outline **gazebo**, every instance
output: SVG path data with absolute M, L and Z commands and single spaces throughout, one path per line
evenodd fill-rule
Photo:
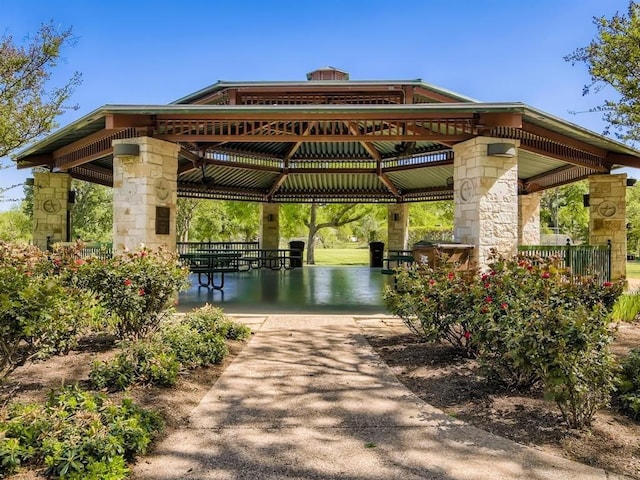
M 625 174 L 611 174 L 619 167 L 640 167 L 640 151 L 522 103 L 484 103 L 418 80 L 351 81 L 348 73 L 329 66 L 309 73 L 306 81 L 260 82 L 218 82 L 166 105 L 104 105 L 28 148 L 17 155 L 18 168 L 47 167 L 47 173 L 35 173 L 34 242 L 44 249 L 47 241 L 69 241 L 70 180 L 75 178 L 110 186 L 114 191 L 114 249 L 134 248 L 138 244 L 175 246 L 176 197 L 243 200 L 261 203 L 261 249 L 278 248 L 280 203 L 329 202 L 383 203 L 388 205 L 388 249 L 407 249 L 408 202 L 454 199 L 455 205 L 455 241 L 473 245 L 476 260 L 484 264 L 492 248 L 506 254 L 514 253 L 519 244 L 538 244 L 541 191 L 583 179 L 589 179 L 590 243 L 597 246 L 611 242 L 613 279 L 624 275 L 626 255 Z

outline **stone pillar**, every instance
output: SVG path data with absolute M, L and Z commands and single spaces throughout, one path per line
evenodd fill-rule
M 387 220 L 388 224 L 387 247 L 386 245 L 387 250 L 406 250 L 408 247 L 408 229 L 409 225 L 408 210 L 408 204 L 405 203 L 388 204 L 388 211 Z
M 454 235 L 455 241 L 474 246 L 473 258 L 481 269 L 486 266 L 492 249 L 507 257 L 516 253 L 518 238 L 518 187 L 517 166 L 519 141 L 515 140 L 484 137 L 477 137 L 454 146 L 454 185 L 455 217 Z M 497 152 L 489 156 L 489 148 L 496 148 Z
M 278 249 L 280 240 L 279 229 L 279 204 L 275 203 L 261 203 L 260 220 L 260 249 Z
M 171 251 L 176 249 L 177 168 L 179 145 L 148 137 L 140 137 L 130 139 L 114 140 L 113 181 L 113 240 L 114 252 L 121 252 L 126 249 L 135 250 L 142 244 L 150 248 L 165 247 Z
M 33 243 L 44 251 L 50 244 L 70 241 L 69 234 L 69 193 L 71 185 L 71 176 L 65 173 L 34 172 L 33 238 Z
M 626 252 L 627 248 L 626 215 L 626 174 L 615 174 L 613 175 L 592 175 L 588 177 L 589 183 L 589 245 L 607 245 L 607 241 L 611 241 L 611 276 L 613 280 L 626 276 Z
M 540 207 L 542 196 L 542 192 L 536 192 L 526 195 L 520 195 L 518 198 L 518 245 L 540 245 Z

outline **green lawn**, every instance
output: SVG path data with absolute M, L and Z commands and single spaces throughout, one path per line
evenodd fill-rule
M 316 265 L 369 265 L 369 248 L 347 248 L 331 249 L 315 248 L 315 261 Z M 306 250 L 304 253 L 306 262 Z
M 632 261 L 634 262 L 627 262 L 627 278 L 640 279 L 640 262 Z

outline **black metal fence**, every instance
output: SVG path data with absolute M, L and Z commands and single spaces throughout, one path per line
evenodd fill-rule
M 534 258 L 538 257 L 544 259 L 553 258 L 557 258 L 565 267 L 569 268 L 572 274 L 577 277 L 589 275 L 595 276 L 602 281 L 611 281 L 611 244 L 602 246 L 576 245 L 552 246 L 519 246 L 518 250 L 521 255 Z
M 231 251 L 245 253 L 249 253 L 254 252 L 259 249 L 259 242 L 177 242 L 177 250 L 179 255 L 195 253 L 203 251 Z

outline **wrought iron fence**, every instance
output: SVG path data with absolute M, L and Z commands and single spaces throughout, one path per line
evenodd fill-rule
M 601 281 L 607 281 L 611 280 L 611 246 L 609 242 L 607 245 L 600 246 L 580 245 L 548 246 L 518 246 L 519 253 L 527 257 L 548 259 L 549 258 L 555 258 L 571 271 L 575 277 L 590 275 L 596 276 Z

